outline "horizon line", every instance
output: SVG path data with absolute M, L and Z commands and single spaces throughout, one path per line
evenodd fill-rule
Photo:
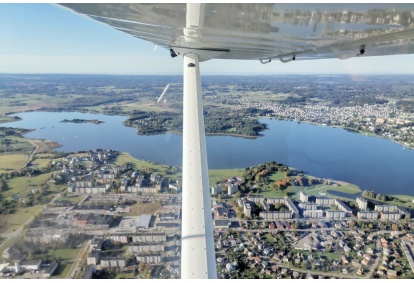
M 414 75 L 414 73 L 377 73 L 373 74 L 359 73 L 313 73 L 315 74 L 309 73 L 300 73 L 296 74 L 292 73 L 282 73 L 270 74 L 266 73 L 260 74 L 243 73 L 239 74 L 217 73 L 208 73 L 206 74 L 202 74 L 202 76 L 284 76 L 288 75 L 313 76 L 342 76 L 349 75 L 372 76 L 379 76 L 383 75 L 396 76 L 400 75 L 405 76 L 410 76 Z M 0 75 L 72 75 L 95 76 L 184 76 L 181 74 L 122 74 L 100 73 L 4 73 L 0 72 Z

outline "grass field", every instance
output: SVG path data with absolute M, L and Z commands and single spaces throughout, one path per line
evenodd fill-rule
M 15 155 L 0 155 L 0 173 L 9 172 L 7 171 L 18 169 L 22 167 L 28 160 L 29 159 L 27 155 L 23 154 L 17 154 Z
M 210 169 L 209 172 L 209 178 L 210 186 L 213 186 L 217 183 L 215 182 L 221 181 L 230 177 L 237 176 L 241 178 L 244 171 L 244 169 Z
M 35 205 L 35 206 L 17 209 L 16 213 L 12 214 L 6 214 L 1 216 L 0 221 L 0 233 L 5 234 L 7 234 L 13 232 L 13 231 L 18 229 L 24 223 L 28 220 L 38 212 L 42 210 L 42 205 Z
M 81 195 L 79 196 L 68 196 L 59 198 L 56 200 L 65 200 L 73 202 L 78 202 L 82 201 L 85 197 L 86 196 L 81 196 Z
M 132 157 L 129 153 L 123 152 L 118 156 L 116 161 L 115 164 L 120 165 L 122 165 L 128 162 L 130 162 L 134 164 L 136 169 L 145 171 L 146 168 L 152 168 L 154 173 L 158 173 L 162 175 L 167 176 L 174 179 L 177 179 L 181 177 L 181 171 L 179 167 L 175 174 L 167 174 L 167 170 L 168 166 L 154 163 L 155 162 L 151 162 L 135 159 L 137 158 Z
M 58 172 L 56 171 L 52 171 L 52 172 L 44 174 L 29 178 L 30 177 L 21 177 L 15 178 L 10 180 L 8 184 L 10 188 L 10 190 L 5 193 L 6 198 L 7 197 L 12 196 L 16 194 L 21 194 L 25 195 L 31 192 L 31 191 L 30 187 L 37 186 L 38 186 L 45 183 L 50 179 L 52 174 Z
M 256 195 L 268 198 L 280 198 L 285 196 L 286 194 L 293 199 L 299 200 L 299 192 L 306 189 L 308 195 L 313 196 L 321 196 L 320 192 L 326 195 L 323 195 L 329 197 L 337 198 L 337 196 L 328 193 L 327 191 L 336 191 L 351 194 L 356 194 L 360 192 L 359 187 L 355 185 L 346 183 L 344 182 L 340 182 L 341 185 L 336 186 L 334 185 L 324 185 L 320 184 L 316 185 L 303 187 L 299 186 L 289 186 L 283 190 L 274 190 L 267 186 L 261 189 L 260 193 L 254 194 Z M 280 175 L 276 174 L 272 178 L 282 177 Z M 283 174 L 283 179 L 285 178 Z
M 39 94 L 32 94 L 28 95 L 24 94 L 16 94 L 11 98 L 4 97 L 0 106 L 0 115 L 13 111 L 14 113 L 23 112 L 30 110 L 37 110 L 43 107 L 55 107 L 66 98 L 59 96 L 50 96 Z M 16 106 L 15 103 L 23 103 L 23 105 Z
M 115 278 L 116 279 L 124 278 L 127 279 L 133 279 L 135 278 L 134 273 L 132 270 L 130 271 L 125 272 L 121 273 L 118 273 Z
M 61 261 L 58 268 L 55 273 L 51 278 L 54 279 L 59 279 L 66 278 L 66 277 L 72 266 L 77 256 L 81 249 L 79 248 L 77 249 L 61 249 L 51 250 L 49 251 L 49 255 L 53 255 L 57 258 L 61 257 Z

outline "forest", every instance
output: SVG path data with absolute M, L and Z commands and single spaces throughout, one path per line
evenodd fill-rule
M 254 109 L 231 110 L 226 108 L 214 107 L 205 107 L 204 113 L 205 117 L 205 129 L 207 134 L 220 134 L 239 135 L 253 137 L 259 136 L 260 132 L 266 129 L 266 124 L 260 122 L 255 118 L 256 112 Z M 161 112 L 157 113 L 153 112 L 134 111 L 131 118 L 130 118 L 123 123 L 127 126 L 134 127 L 137 129 L 138 134 L 146 135 L 164 133 L 168 131 L 177 132 L 182 132 L 182 114 L 167 112 Z

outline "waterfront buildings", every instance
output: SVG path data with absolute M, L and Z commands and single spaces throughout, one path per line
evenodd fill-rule
M 359 211 L 357 214 L 358 219 L 378 219 L 379 213 L 374 211 L 375 212 L 369 211 Z
M 365 201 L 365 199 L 361 197 L 357 197 L 356 199 L 356 203 L 357 207 L 361 210 L 367 210 L 367 205 L 368 203 L 366 199 Z

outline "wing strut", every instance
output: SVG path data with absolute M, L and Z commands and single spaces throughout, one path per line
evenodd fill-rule
M 199 65 L 199 56 L 195 53 L 187 53 L 183 55 L 184 69 L 183 125 L 183 165 L 182 216 L 182 232 L 181 279 L 217 279 L 211 206 L 209 189 L 208 168 L 206 148 L 204 120 Z

